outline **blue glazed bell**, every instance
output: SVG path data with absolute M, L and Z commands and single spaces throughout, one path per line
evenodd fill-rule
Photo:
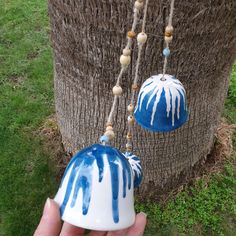
M 117 149 L 107 145 L 94 144 L 78 152 L 71 160 L 66 169 L 59 189 L 54 199 L 59 205 L 62 220 L 76 226 L 88 229 L 108 231 L 113 230 L 117 230 L 129 227 L 134 223 L 135 217 L 133 192 L 133 188 L 138 186 L 141 182 L 142 176 L 142 172 L 140 162 L 138 158 L 130 153 L 123 154 Z
M 188 119 L 188 116 L 186 100 L 186 95 L 185 90 L 181 82 L 174 77 L 166 74 L 163 77 L 163 74 L 159 74 L 151 77 L 145 81 L 141 88 L 138 97 L 138 101 L 134 113 L 135 118 L 138 124 L 147 129 L 154 132 L 168 132 L 176 129 L 183 125 Z

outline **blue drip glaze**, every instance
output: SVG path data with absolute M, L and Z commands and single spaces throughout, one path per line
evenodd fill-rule
M 119 177 L 118 166 L 115 162 L 114 158 L 109 158 L 108 160 L 109 162 L 111 175 L 112 191 L 112 196 L 113 200 L 112 200 L 113 218 L 114 222 L 117 223 L 119 222 L 118 204 L 119 184 Z
M 137 166 L 137 168 L 138 168 L 141 173 L 142 171 L 142 170 L 141 166 Z
M 132 180 L 130 172 L 128 175 L 128 189 L 131 189 L 131 186 Z
M 133 175 L 132 177 L 132 169 L 129 163 L 123 153 L 122 153 L 118 150 L 116 148 L 117 155 L 121 155 L 124 157 L 121 159 L 122 169 L 126 171 L 126 175 L 128 178 L 128 187 L 129 191 L 131 189 L 132 179 Z M 124 183 L 124 178 L 123 181 Z
M 151 82 L 144 86 L 144 88 L 148 86 L 154 82 L 152 80 Z
M 78 173 L 78 175 L 75 183 L 75 187 L 72 199 L 71 206 L 72 207 L 74 207 L 80 188 L 82 188 L 83 198 L 83 214 L 85 215 L 87 214 L 90 201 L 91 197 L 90 195 L 91 191 L 92 181 L 92 177 L 90 173 L 92 172 L 93 167 L 93 163 L 95 159 L 92 157 L 90 157 L 85 159 L 81 165 L 80 170 Z
M 84 160 L 78 159 L 74 159 L 76 158 L 72 159 L 72 161 L 74 164 L 72 167 L 72 172 L 71 170 L 70 178 L 69 178 L 67 186 L 66 191 L 63 202 L 60 208 L 60 212 L 62 216 L 64 213 L 64 211 L 69 200 L 69 198 L 71 194 L 72 190 L 76 175 L 76 171 L 75 171 L 82 162 Z M 66 171 L 67 173 L 70 168 L 69 168 Z M 64 179 L 63 180 L 64 182 Z
M 122 172 L 123 178 L 123 198 L 127 197 L 126 196 L 127 181 L 126 175 L 126 172 L 123 168 Z
M 126 158 L 127 158 L 131 165 L 132 169 L 134 173 L 134 177 L 133 180 L 134 184 L 134 188 L 139 187 L 142 181 L 143 174 L 142 173 L 141 163 L 139 158 L 132 153 L 131 152 L 127 152 L 125 153 L 124 154 Z
M 103 157 L 98 155 L 96 159 L 97 166 L 99 171 L 99 182 L 102 182 L 104 171 L 104 164 Z M 95 153 L 94 154 L 95 156 Z
M 82 189 L 82 194 L 83 198 L 82 211 L 84 216 L 88 213 L 90 202 L 91 197 L 92 181 L 92 177 L 93 169 L 95 166 L 95 162 L 98 169 L 99 174 L 98 179 L 99 182 L 102 182 L 104 173 L 104 158 L 107 159 L 110 167 L 111 177 L 112 210 L 113 219 L 115 223 L 119 223 L 119 208 L 118 204 L 119 194 L 119 174 L 122 170 L 123 187 L 123 191 L 122 195 L 124 199 L 126 196 L 127 186 L 130 191 L 132 182 L 132 173 L 131 168 L 129 163 L 123 154 L 116 149 L 111 147 L 98 144 L 95 144 L 91 146 L 86 148 L 79 152 L 72 158 L 65 171 L 60 187 L 61 187 L 65 179 L 65 177 L 69 172 L 71 170 L 69 178 L 66 189 L 65 195 L 62 203 L 60 207 L 60 211 L 61 215 L 63 215 L 71 194 L 73 194 L 71 202 L 69 207 L 74 207 L 78 196 L 79 190 Z M 75 186 L 73 193 L 72 192 L 73 186 Z M 127 184 L 127 179 L 128 181 L 128 187 Z
M 60 186 L 61 187 L 65 177 L 67 173 L 72 165 L 73 163 L 74 165 L 75 158 L 76 157 L 72 158 L 70 162 L 66 168 L 65 172 L 64 173 L 61 181 Z
M 88 146 L 87 148 L 85 148 L 76 154 L 74 155 L 76 156 L 72 157 L 68 165 L 67 166 L 62 178 L 60 186 L 61 187 L 65 177 L 67 174 L 67 173 L 71 167 L 78 158 L 78 156 L 82 154 L 88 150 Z

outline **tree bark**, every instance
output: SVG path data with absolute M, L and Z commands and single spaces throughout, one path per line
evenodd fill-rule
M 174 75 L 184 84 L 187 93 L 190 116 L 189 121 L 181 128 L 169 133 L 151 133 L 136 126 L 134 136 L 134 153 L 141 157 L 145 178 L 139 192 L 147 198 L 152 198 L 158 195 L 162 190 L 166 191 L 176 186 L 184 176 L 188 176 L 196 163 L 207 156 L 213 146 L 214 136 L 222 111 L 225 97 L 227 92 L 232 64 L 236 55 L 236 11 L 235 0 L 202 0 L 190 1 L 176 1 L 173 21 L 174 31 L 174 39 L 170 46 L 172 52 L 166 73 Z M 55 71 L 54 78 L 56 111 L 65 149 L 72 153 L 93 143 L 97 143 L 104 130 L 106 120 L 111 107 L 113 96 L 111 92 L 120 69 L 119 58 L 126 41 L 126 32 L 131 29 L 132 19 L 132 9 L 134 1 L 96 0 L 49 0 L 49 12 L 52 29 L 52 42 L 54 51 Z M 148 35 L 148 40 L 141 59 L 140 78 L 140 84 L 152 75 L 161 73 L 163 64 L 162 52 L 164 44 L 163 34 L 169 12 L 170 1 L 150 0 L 148 10 L 146 31 Z M 131 65 L 122 80 L 123 94 L 116 109 L 114 127 L 117 136 L 113 145 L 124 150 L 126 140 L 127 122 L 127 113 L 126 109 L 130 99 L 132 81 L 134 74 L 137 55 L 137 46 L 135 42 L 133 49 Z

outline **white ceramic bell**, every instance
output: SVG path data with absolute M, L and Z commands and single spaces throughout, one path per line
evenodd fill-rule
M 142 176 L 140 162 L 137 157 L 129 153 L 123 154 L 115 148 L 105 145 L 95 144 L 78 152 L 71 160 L 65 171 L 59 190 L 55 197 L 55 201 L 59 204 L 61 216 L 62 220 L 76 226 L 88 229 L 106 231 L 122 229 L 130 226 L 134 223 L 135 217 L 133 192 L 134 184 L 139 186 Z M 131 165 L 129 161 L 133 163 Z

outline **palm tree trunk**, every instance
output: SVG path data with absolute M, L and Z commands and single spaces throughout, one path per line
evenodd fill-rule
M 175 29 L 173 42 L 170 46 L 172 51 L 167 72 L 176 76 L 184 85 L 187 92 L 190 115 L 189 122 L 181 128 L 173 132 L 167 133 L 150 133 L 136 126 L 134 137 L 134 153 L 142 158 L 145 178 L 139 193 L 146 197 L 154 197 L 163 190 L 166 191 L 176 186 L 182 179 L 190 174 L 193 166 L 208 155 L 213 145 L 215 132 L 221 115 L 228 86 L 232 63 L 236 55 L 236 9 L 234 0 L 223 1 L 217 0 L 210 1 L 202 0 L 190 1 L 176 1 L 173 23 Z M 68 152 L 72 153 L 90 144 L 98 142 L 100 136 L 104 131 L 105 124 L 112 102 L 113 97 L 111 92 L 120 68 L 119 58 L 126 41 L 126 32 L 130 29 L 132 21 L 132 8 L 134 1 L 94 0 L 49 0 L 49 14 L 51 20 L 55 67 L 55 97 L 57 117 L 65 148 Z M 162 51 L 164 45 L 163 38 L 163 32 L 166 25 L 170 1 L 150 0 L 148 11 L 146 31 L 148 35 L 148 40 L 142 56 L 140 75 L 140 83 L 154 74 L 161 73 L 163 64 Z M 132 55 L 133 60 L 121 83 L 124 91 L 123 95 L 116 110 L 114 128 L 117 134 L 114 145 L 120 149 L 124 149 L 127 126 L 127 119 L 126 108 L 129 102 L 131 87 L 137 55 L 137 46 L 135 43 Z

